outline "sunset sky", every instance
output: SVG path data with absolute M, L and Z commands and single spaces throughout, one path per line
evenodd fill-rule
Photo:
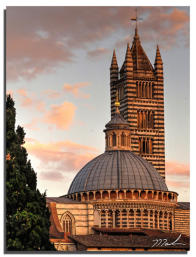
M 58 196 L 66 194 L 72 180 L 78 171 L 90 160 L 104 151 L 105 143 L 103 130 L 105 125 L 110 119 L 110 100 L 109 71 L 113 49 L 115 48 L 119 66 L 120 68 L 125 56 L 127 42 L 132 43 L 135 25 L 129 19 L 135 16 L 135 7 L 7 7 L 6 24 L 7 50 L 6 55 L 7 81 L 6 90 L 12 94 L 14 99 L 17 113 L 17 123 L 25 128 L 26 136 L 26 147 L 31 161 L 38 178 L 38 187 L 42 193 L 47 189 L 47 196 Z M 166 180 L 169 190 L 179 192 L 179 201 L 189 201 L 189 67 L 189 7 L 140 7 L 138 11 L 139 15 L 143 20 L 139 24 L 139 33 L 142 45 L 152 64 L 154 64 L 156 46 L 158 43 L 164 64 L 165 108 L 166 164 Z

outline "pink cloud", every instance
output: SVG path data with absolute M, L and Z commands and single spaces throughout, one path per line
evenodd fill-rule
M 13 97 L 13 90 L 6 90 L 6 95 L 11 95 L 9 96 Z
M 32 151 L 35 152 L 38 150 L 43 151 L 48 151 L 48 149 L 52 149 L 52 150 L 57 152 L 62 151 L 73 152 L 84 151 L 97 152 L 98 150 L 97 148 L 89 146 L 79 144 L 74 142 L 68 141 L 60 141 L 45 143 L 41 143 L 35 139 L 31 138 L 26 138 L 26 147 Z
M 89 57 L 99 57 L 101 55 L 105 54 L 109 52 L 111 52 L 111 50 L 104 48 L 97 48 L 97 49 L 89 51 L 87 53 Z
M 176 181 L 168 180 L 167 183 L 168 186 L 171 190 L 172 187 L 180 189 L 183 188 L 188 188 L 189 186 L 189 181 Z
M 73 103 L 69 102 L 65 102 L 60 105 L 52 105 L 51 110 L 46 113 L 44 119 L 44 121 L 48 123 L 48 124 L 52 124 L 56 126 L 56 128 L 60 129 L 65 130 L 69 129 L 73 121 L 76 109 L 76 107 Z
M 44 111 L 45 106 L 44 102 L 38 99 L 37 98 L 34 93 L 27 92 L 27 90 L 22 88 L 20 89 L 18 89 L 17 92 L 19 96 L 21 101 L 21 105 L 24 107 L 28 107 L 35 108 L 39 111 Z
M 185 164 L 177 162 L 171 162 L 167 161 L 166 164 L 165 168 L 166 170 L 166 175 L 170 175 L 183 176 L 189 176 L 190 172 L 190 166 L 189 164 Z
M 31 122 L 24 124 L 24 128 L 27 129 L 36 131 L 40 129 L 37 127 L 38 121 L 41 121 L 37 118 L 33 118 Z
M 58 66 L 66 62 L 71 62 L 75 56 L 75 49 L 88 49 L 89 44 L 100 42 L 110 36 L 117 31 L 123 30 L 130 34 L 130 27 L 134 28 L 133 22 L 130 26 L 129 18 L 135 16 L 135 7 L 7 7 L 6 23 L 7 73 L 7 79 L 16 79 L 20 78 L 31 79 L 43 73 L 54 72 Z M 189 36 L 188 31 L 189 15 L 187 11 L 179 7 L 140 7 L 140 14 L 144 19 L 139 29 L 142 35 L 142 39 L 149 41 L 153 39 L 158 40 L 164 45 L 172 46 L 182 42 L 187 41 Z M 100 46 L 103 47 L 103 42 Z
M 25 107 L 30 106 L 32 105 L 33 101 L 30 97 L 27 96 L 27 91 L 24 89 L 18 89 L 17 92 L 19 95 L 21 99 L 21 105 Z
M 59 97 L 60 95 L 60 93 L 58 91 L 50 89 L 46 90 L 43 91 L 44 96 L 46 96 L 52 99 L 55 99 Z
M 89 84 L 88 82 L 79 82 L 81 83 L 76 83 L 72 85 L 68 84 L 64 84 L 63 88 L 65 92 L 69 92 L 70 93 L 76 98 L 89 98 L 90 96 L 90 94 L 86 94 L 80 91 L 80 89 L 85 87 L 90 85 Z
M 61 172 L 56 171 L 54 172 L 42 172 L 40 173 L 39 178 L 43 180 L 56 181 L 64 181 L 65 179 L 65 178 L 62 174 Z
M 40 173 L 40 178 L 48 180 L 61 180 L 63 177 L 65 172 L 70 172 L 79 171 L 85 164 L 96 156 L 98 152 L 96 148 L 84 145 L 83 145 L 68 141 L 62 141 L 46 143 L 42 143 L 34 139 L 26 138 L 26 142 L 24 146 L 25 146 L 27 150 L 30 155 L 36 157 L 40 162 L 40 169 L 44 170 L 44 172 Z M 57 177 L 55 175 L 57 171 Z

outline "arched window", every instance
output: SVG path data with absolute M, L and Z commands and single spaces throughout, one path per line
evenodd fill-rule
M 121 136 L 121 145 L 124 146 L 126 145 L 126 137 L 124 133 L 122 133 Z
M 66 233 L 69 232 L 67 233 L 73 234 L 74 232 L 74 219 L 71 214 L 67 212 L 67 213 L 64 214 L 61 219 L 61 224 L 64 232 Z
M 117 134 L 113 133 L 112 138 L 112 145 L 115 146 L 116 146 L 116 135 Z
M 152 138 L 142 137 L 140 138 L 139 139 L 139 152 L 142 154 L 152 154 L 153 152 L 153 143 Z
M 153 112 L 151 111 L 149 116 L 149 120 L 150 128 L 154 128 L 154 121 Z
M 136 81 L 136 96 L 139 97 L 139 88 L 138 81 Z
M 153 129 L 154 127 L 154 112 L 152 111 L 146 110 L 140 111 L 142 110 L 138 110 L 137 113 L 137 120 L 138 128 L 149 129 Z
M 120 89 L 120 90 L 119 94 L 120 92 L 119 97 L 120 100 L 123 99 L 124 95 L 124 88 L 123 85 Z

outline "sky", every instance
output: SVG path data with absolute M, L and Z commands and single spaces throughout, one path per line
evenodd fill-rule
M 110 119 L 110 100 L 109 71 L 113 49 L 115 49 L 119 68 L 122 64 L 125 56 L 127 42 L 132 43 L 135 25 L 129 18 L 135 17 L 135 7 L 7 7 L 6 18 L 6 89 L 14 98 L 17 115 L 15 123 L 24 127 L 26 134 L 25 146 L 34 169 L 37 174 L 38 187 L 42 193 L 46 190 L 48 196 L 58 196 L 66 194 L 73 178 L 82 167 L 90 160 L 103 152 L 105 148 L 105 137 L 103 131 L 105 125 Z M 166 179 L 169 190 L 179 192 L 179 201 L 189 201 L 189 124 L 190 120 L 189 116 L 190 89 L 189 68 L 189 7 L 140 7 L 137 14 L 143 19 L 139 24 L 139 33 L 142 45 L 152 64 L 154 64 L 156 45 L 159 45 L 164 65 L 165 115 Z

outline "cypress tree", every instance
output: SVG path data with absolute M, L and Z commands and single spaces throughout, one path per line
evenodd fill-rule
M 48 208 L 46 206 L 46 194 L 41 194 L 37 188 L 37 177 L 31 165 L 31 161 L 27 159 L 28 155 L 26 149 L 23 147 L 25 135 L 23 128 L 19 126 L 15 130 L 16 111 L 14 105 L 14 101 L 9 94 L 6 98 L 6 250 L 11 251 L 28 251 L 51 250 L 55 250 L 54 245 L 49 241 L 50 215 Z

